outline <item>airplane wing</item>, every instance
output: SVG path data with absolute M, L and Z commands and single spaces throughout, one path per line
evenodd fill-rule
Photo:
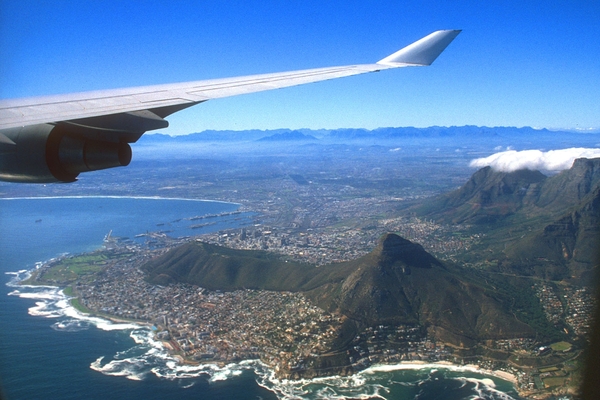
M 131 151 L 127 143 L 135 142 L 145 131 L 168 127 L 168 122 L 164 118 L 177 111 L 212 99 L 281 88 L 400 67 L 430 65 L 460 32 L 459 30 L 439 30 L 375 63 L 312 69 L 288 72 L 140 87 L 0 101 L 0 180 L 33 182 L 74 181 L 80 172 L 127 165 L 131 157 Z M 34 162 L 32 153 L 45 155 L 47 168 L 40 170 L 41 161 Z M 36 151 L 26 151 L 33 146 L 44 147 Z

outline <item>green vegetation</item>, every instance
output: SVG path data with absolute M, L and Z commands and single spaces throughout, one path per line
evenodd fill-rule
M 111 262 L 124 258 L 131 257 L 132 253 L 127 253 L 113 254 L 108 251 L 96 251 L 96 252 L 61 258 L 49 266 L 41 268 L 33 273 L 31 278 L 23 283 L 30 284 L 69 285 L 77 281 L 93 281 Z
M 32 272 L 30 277 L 29 278 L 22 281 L 21 284 L 24 285 L 38 285 L 43 284 L 37 281 L 37 278 L 39 274 L 39 270 L 36 270 Z
M 72 286 L 67 286 L 63 291 L 63 293 L 67 296 L 72 297 L 74 298 L 70 299 L 70 303 L 74 308 L 83 313 L 88 313 L 92 312 L 88 308 L 81 304 L 81 303 L 77 297 L 74 297 L 78 295 Z
M 81 312 L 86 314 L 91 312 L 91 311 L 80 303 L 78 298 L 74 298 L 70 300 L 71 305 L 76 309 Z
M 467 183 L 457 190 L 429 199 L 413 209 L 417 215 L 453 225 L 458 224 L 470 224 L 473 232 L 483 231 L 486 235 L 465 253 L 461 255 L 461 261 L 481 266 L 485 259 L 493 262 L 489 267 L 490 271 L 521 276 L 529 276 L 555 281 L 565 280 L 582 285 L 591 285 L 590 277 L 595 266 L 596 246 L 599 237 L 600 213 L 597 206 L 600 195 L 600 159 L 581 159 L 574 163 L 572 168 L 547 178 L 539 172 L 522 170 L 511 172 L 499 172 L 487 167 L 476 172 Z
M 525 322 L 535 330 L 538 339 L 544 342 L 555 341 L 560 341 L 566 338 L 565 333 L 549 322 L 544 312 L 543 308 L 532 287 L 532 281 L 528 279 L 516 279 L 496 274 L 491 274 L 484 271 L 472 271 L 472 275 L 480 277 L 477 279 L 482 282 L 486 282 L 490 286 L 510 304 L 510 308 L 519 321 Z
M 77 293 L 73 285 L 76 282 L 83 282 L 88 283 L 92 282 L 110 265 L 119 260 L 130 258 L 133 254 L 128 252 L 120 253 L 116 253 L 110 250 L 100 250 L 95 252 L 66 257 L 57 260 L 51 264 L 43 267 L 33 272 L 31 277 L 22 283 L 32 285 L 50 285 L 67 286 L 62 290 L 66 296 L 73 297 L 70 301 L 71 305 L 79 311 L 83 313 L 91 313 L 89 309 L 80 303 Z
M 173 249 L 143 266 L 151 283 L 162 285 L 177 282 L 193 284 L 212 290 L 259 289 L 281 291 L 301 291 L 325 310 L 338 310 L 356 323 L 351 330 L 363 325 L 391 324 L 404 323 L 439 326 L 446 332 L 453 332 L 443 338 L 449 342 L 474 345 L 478 337 L 497 338 L 498 332 L 494 327 L 501 324 L 503 337 L 532 337 L 535 331 L 526 324 L 527 319 L 516 320 L 510 309 L 510 295 L 514 290 L 507 286 L 506 298 L 499 302 L 495 291 L 485 289 L 480 282 L 465 275 L 465 270 L 442 264 L 419 245 L 393 234 L 388 234 L 381 237 L 379 246 L 370 253 L 352 261 L 323 265 L 319 267 L 283 261 L 273 254 L 255 250 L 237 250 L 195 241 Z M 537 298 L 531 294 L 533 304 L 540 308 L 541 317 L 546 320 Z M 354 335 L 350 331 L 340 342 L 344 346 Z M 472 320 L 481 321 L 478 326 L 467 324 Z
M 540 373 L 544 373 L 557 371 L 560 370 L 556 367 L 549 367 L 547 368 L 542 368 L 538 371 L 540 371 Z
M 571 360 L 564 363 L 564 367 L 565 371 L 574 371 L 580 369 L 581 365 L 579 364 L 581 363 L 580 358 L 575 359 L 577 360 Z
M 555 351 L 569 351 L 572 347 L 572 345 L 571 344 L 567 342 L 562 341 L 550 345 L 551 349 Z
M 565 383 L 566 378 L 564 377 L 551 377 L 543 379 L 543 382 L 546 388 L 558 386 L 563 386 Z
M 109 257 L 102 252 L 95 253 L 80 255 L 72 257 L 67 257 L 60 260 L 55 263 L 49 268 L 40 271 L 36 279 L 39 283 L 62 284 L 62 285 L 71 283 L 85 276 L 93 275 L 103 270 Z
M 248 289 L 285 290 L 297 291 L 310 277 L 311 272 L 316 272 L 315 266 L 285 261 L 283 257 L 263 251 L 238 250 L 221 247 L 205 243 L 191 242 L 170 251 L 164 255 L 150 262 L 143 267 L 148 273 L 148 280 L 155 284 L 164 285 L 175 282 L 183 282 L 200 286 L 212 290 L 223 290 L 228 291 L 246 288 Z

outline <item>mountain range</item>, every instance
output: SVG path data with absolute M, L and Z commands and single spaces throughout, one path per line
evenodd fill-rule
M 532 275 L 554 280 L 568 279 L 580 284 L 592 284 L 592 276 L 598 264 L 598 246 L 600 235 L 600 158 L 592 159 L 575 159 L 571 168 L 549 177 L 538 171 L 522 170 L 511 172 L 494 171 L 491 167 L 482 168 L 474 174 L 465 185 L 455 191 L 433 198 L 414 208 L 418 215 L 443 223 L 471 225 L 473 230 L 485 233 L 485 237 L 479 246 L 470 250 L 472 259 L 484 259 L 495 262 L 501 271 Z
M 169 143 L 217 142 L 249 142 L 262 140 L 273 141 L 304 141 L 341 142 L 346 143 L 355 141 L 359 142 L 367 140 L 388 141 L 423 139 L 431 138 L 437 141 L 451 139 L 454 145 L 458 137 L 469 141 L 483 140 L 487 143 L 493 143 L 504 144 L 507 139 L 511 141 L 513 145 L 519 143 L 526 145 L 530 144 L 537 148 L 545 144 L 563 147 L 568 147 L 570 143 L 586 143 L 591 146 L 597 144 L 599 139 L 597 134 L 586 134 L 569 131 L 553 131 L 528 127 L 520 127 L 453 126 L 449 127 L 432 126 L 424 128 L 408 127 L 391 127 L 379 128 L 371 130 L 350 128 L 332 129 L 295 129 L 252 130 L 238 131 L 225 130 L 221 131 L 211 130 L 178 136 L 171 136 L 158 133 L 145 135 L 140 138 L 138 144 Z

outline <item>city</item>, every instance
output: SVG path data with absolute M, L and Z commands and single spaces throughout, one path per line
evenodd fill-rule
M 146 244 L 107 235 L 104 248 L 90 255 L 66 256 L 41 266 L 27 283 L 49 283 L 68 287 L 66 293 L 74 297 L 73 302 L 81 311 L 108 318 L 129 321 L 148 326 L 181 363 L 208 363 L 225 364 L 247 359 L 259 359 L 272 368 L 280 377 L 296 379 L 337 374 L 351 374 L 373 365 L 405 362 L 468 366 L 513 381 L 522 394 L 536 394 L 550 389 L 559 390 L 568 382 L 578 383 L 578 359 L 582 348 L 568 343 L 542 347 L 534 338 L 517 338 L 502 340 L 489 340 L 471 349 L 458 348 L 436 340 L 425 328 L 407 325 L 368 327 L 353 339 L 351 348 L 343 353 L 331 352 L 332 343 L 339 334 L 345 317 L 339 314 L 329 313 L 310 303 L 301 293 L 240 290 L 230 292 L 210 291 L 193 285 L 179 284 L 160 286 L 147 283 L 139 267 L 149 260 L 190 239 L 172 239 L 163 234 L 147 234 Z M 586 337 L 593 300 L 586 290 L 564 286 L 561 290 L 563 303 L 548 284 L 534 284 L 549 321 L 567 324 L 573 331 L 567 331 L 576 341 Z M 251 231 L 246 227 L 234 232 L 205 235 L 192 240 L 212 240 L 229 245 L 244 243 L 277 251 L 288 257 L 310 256 L 306 239 L 312 238 L 308 232 L 293 240 L 288 236 L 278 237 L 272 229 Z M 83 258 L 100 269 L 73 277 L 64 270 L 58 275 L 51 272 L 79 262 L 78 257 Z M 327 365 L 332 358 L 344 358 L 346 367 L 327 370 Z M 405 229 L 427 233 L 430 222 L 419 226 L 414 223 Z M 323 251 L 323 241 L 316 254 Z

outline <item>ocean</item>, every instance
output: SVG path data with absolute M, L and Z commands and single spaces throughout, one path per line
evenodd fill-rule
M 16 285 L 38 263 L 66 253 L 75 254 L 100 248 L 109 230 L 115 236 L 132 238 L 145 232 L 162 231 L 175 238 L 252 224 L 252 213 L 225 215 L 212 219 L 216 224 L 199 229 L 191 229 L 191 217 L 235 211 L 239 205 L 220 202 L 172 199 L 101 197 L 80 198 L 0 199 L 0 357 L 0 385 L 3 397 L 10 400 L 27 399 L 92 399 L 119 398 L 142 399 L 262 399 L 295 398 L 300 399 L 347 398 L 424 399 L 519 399 L 511 383 L 467 368 L 435 365 L 402 365 L 373 367 L 351 377 L 334 377 L 300 381 L 277 381 L 266 366 L 257 361 L 248 361 L 219 368 L 215 366 L 196 367 L 178 365 L 154 338 L 150 329 L 129 324 L 118 324 L 80 314 L 70 306 L 66 297 L 56 287 L 25 287 Z

